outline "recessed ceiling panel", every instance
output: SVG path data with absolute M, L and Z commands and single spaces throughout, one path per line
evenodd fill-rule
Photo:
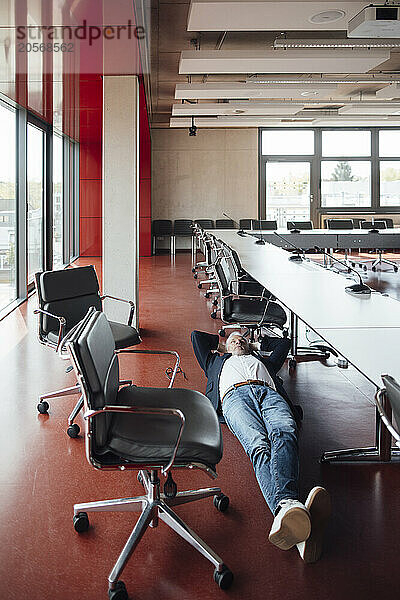
M 317 51 L 311 49 L 293 50 L 278 50 L 268 49 L 262 52 L 234 50 L 230 51 L 182 51 L 180 60 L 179 69 L 179 74 L 216 74 L 239 73 L 364 73 L 379 65 L 389 59 L 391 53 L 387 50 L 373 50 L 321 49 Z
M 339 114 L 344 115 L 396 115 L 400 114 L 400 103 L 388 103 L 385 105 L 357 105 L 350 105 L 342 107 L 338 110 Z
M 336 84 L 306 84 L 300 87 L 298 81 L 294 84 L 282 85 L 238 83 L 234 82 L 230 83 L 222 83 L 209 83 L 177 84 L 175 91 L 175 99 L 234 99 L 238 98 L 253 99 L 284 98 L 294 99 L 295 98 L 305 98 L 328 99 L 334 96 L 339 96 Z
M 277 115 L 290 115 L 295 114 L 304 108 L 304 104 L 287 103 L 289 104 L 272 104 L 250 103 L 233 103 L 219 103 L 211 104 L 207 103 L 193 104 L 173 104 L 172 116 L 202 116 L 215 115 L 220 116 L 224 115 L 228 116 L 245 115 L 256 115 L 260 116 Z
M 348 2 L 344 1 L 334 2 L 325 1 L 317 2 L 301 1 L 297 2 L 281 0 L 277 1 L 262 1 L 258 2 L 238 0 L 192 0 L 188 17 L 187 31 L 308 31 L 347 30 L 348 21 L 366 6 L 367 2 Z

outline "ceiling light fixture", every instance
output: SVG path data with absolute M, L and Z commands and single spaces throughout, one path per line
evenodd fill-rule
M 341 19 L 346 15 L 345 11 L 336 9 L 324 11 L 315 14 L 309 17 L 308 21 L 314 24 L 318 24 L 331 23 L 337 21 Z
M 318 83 L 318 85 L 331 84 L 341 85 L 344 84 L 369 84 L 373 85 L 378 84 L 383 84 L 400 83 L 400 78 L 395 79 L 383 78 L 376 79 L 372 78 L 364 78 L 337 79 L 314 79 L 268 80 L 258 79 L 252 78 L 247 80 L 248 83 L 251 83 L 263 85 L 288 85 L 292 84 L 301 87 L 304 85 L 314 85 Z
M 371 39 L 367 38 L 357 39 L 288 39 L 280 37 L 274 40 L 274 48 L 284 48 L 288 49 L 301 48 L 379 48 L 393 48 L 400 47 L 400 39 Z

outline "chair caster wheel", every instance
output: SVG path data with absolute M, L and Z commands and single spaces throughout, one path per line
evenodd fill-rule
M 77 438 L 80 432 L 80 426 L 75 423 L 74 423 L 67 428 L 67 433 L 70 438 Z
M 217 570 L 216 568 L 214 571 L 214 580 L 218 585 L 221 589 L 225 590 L 229 588 L 231 585 L 233 581 L 233 574 L 224 564 L 222 572 Z
M 225 495 L 222 493 L 219 494 L 214 496 L 213 501 L 213 503 L 217 510 L 223 513 L 224 511 L 225 513 L 229 506 L 229 497 Z
M 293 358 L 291 358 L 288 363 L 289 369 L 296 369 L 297 365 L 297 361 Z
M 374 272 L 376 272 L 376 267 L 371 267 L 371 270 Z
M 192 273 L 196 273 L 196 269 L 194 268 L 192 268 Z
M 126 588 L 126 587 L 123 581 L 119 580 L 120 581 L 117 581 L 113 590 L 109 590 L 108 592 L 109 600 L 129 600 L 128 594 Z
M 367 271 L 367 266 L 363 265 L 365 266 L 362 267 L 365 272 Z
M 217 316 L 215 312 L 212 312 L 210 316 L 211 316 L 212 319 L 216 319 L 216 315 Z
M 47 414 L 49 407 L 49 405 L 47 401 L 42 401 L 37 405 L 37 409 L 40 414 Z
M 220 329 L 219 332 L 218 332 L 221 337 L 225 337 L 225 331 L 224 329 Z
M 215 306 L 218 306 L 218 300 L 217 299 L 213 300 L 213 303 L 211 303 Z
M 202 283 L 200 283 L 202 282 L 198 283 L 197 287 L 200 289 L 202 289 Z
M 210 293 L 208 292 L 207 291 L 204 295 L 204 297 L 208 299 L 210 297 Z
M 86 512 L 80 512 L 73 516 L 73 524 L 76 532 L 81 533 L 83 533 L 87 531 L 89 527 L 89 521 L 88 516 Z
M 398 267 L 393 267 L 394 272 L 398 272 Z
M 198 274 L 196 273 L 195 272 L 193 276 L 195 280 L 196 279 L 198 278 Z
M 357 265 L 353 262 L 352 261 L 351 265 L 353 268 Z

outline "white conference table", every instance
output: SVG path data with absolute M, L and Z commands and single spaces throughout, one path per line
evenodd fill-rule
M 285 229 L 278 229 L 277 233 L 287 240 L 286 242 L 277 236 L 270 230 L 247 230 L 248 234 L 260 236 L 267 242 L 276 246 L 289 249 L 291 247 L 289 242 L 304 250 L 311 249 L 317 246 L 322 248 L 343 249 L 355 248 L 382 249 L 400 248 L 400 229 L 394 228 L 381 230 L 378 233 L 372 233 L 368 230 L 357 229 L 349 230 L 331 230 L 323 229 L 303 230 L 299 233 L 292 233 Z
M 321 267 L 312 261 L 294 262 L 289 260 L 289 252 L 268 244 L 258 246 L 252 236 L 241 236 L 232 230 L 210 230 L 209 233 L 220 239 L 237 252 L 244 269 L 271 292 L 293 315 L 314 331 L 378 388 L 382 386 L 381 374 L 388 373 L 400 382 L 400 360 L 398 360 L 398 350 L 400 338 L 400 302 L 389 297 L 374 292 L 369 296 L 356 296 L 348 294 L 344 288 L 352 282 L 341 275 Z M 377 412 L 377 438 L 375 447 L 354 449 L 325 453 L 323 460 L 358 461 L 362 460 L 375 461 L 390 460 L 390 449 L 391 439 Z M 399 452 L 393 449 L 392 454 L 398 456 Z
M 237 252 L 244 269 L 265 287 L 285 305 L 288 310 L 296 314 L 298 318 L 312 329 L 329 328 L 352 328 L 375 327 L 400 328 L 400 302 L 377 292 L 366 297 L 354 296 L 347 293 L 344 288 L 359 280 L 355 275 L 348 278 L 327 269 L 308 259 L 300 263 L 289 260 L 290 253 L 269 244 L 257 245 L 254 238 L 250 236 L 241 237 L 233 230 L 210 230 L 210 232 Z M 400 378 L 400 360 L 399 362 L 399 380 Z

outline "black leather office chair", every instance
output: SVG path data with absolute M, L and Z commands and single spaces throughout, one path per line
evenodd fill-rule
M 400 448 L 400 386 L 396 380 L 388 374 L 381 375 L 384 387 L 378 391 L 375 397 L 376 404 L 381 418 L 383 422 L 394 439 L 397 446 Z M 395 425 L 392 420 L 392 414 L 395 422 Z
M 215 319 L 219 310 L 221 319 L 224 324 L 218 333 L 221 337 L 225 336 L 225 330 L 229 329 L 246 328 L 250 334 L 250 341 L 254 341 L 254 333 L 264 327 L 275 327 L 283 331 L 287 318 L 286 312 L 280 305 L 273 301 L 269 292 L 265 291 L 264 295 L 255 297 L 247 295 L 240 295 L 233 292 L 233 286 L 234 268 L 229 257 L 225 256 L 215 265 L 215 271 L 217 282 L 219 289 L 219 307 L 214 308 L 211 317 Z
M 251 223 L 252 219 L 240 219 L 239 222 L 239 227 L 240 229 L 249 230 L 251 229 Z
M 377 248 L 378 258 L 372 260 L 371 268 L 371 270 L 375 272 L 377 267 L 383 264 L 387 264 L 393 268 L 394 272 L 398 272 L 398 265 L 393 261 L 381 257 L 384 250 Z M 365 221 L 361 223 L 361 228 L 363 229 L 374 230 L 372 229 L 382 230 L 387 229 L 387 224 L 385 219 L 379 219 L 372 221 Z M 367 263 L 371 262 L 371 261 L 362 261 L 358 264 L 363 266 L 364 270 L 367 270 Z
M 63 270 L 39 272 L 35 274 L 35 281 L 38 303 L 38 308 L 33 312 L 39 315 L 38 324 L 38 336 L 41 343 L 59 352 L 62 340 L 81 320 L 92 306 L 101 311 L 103 299 L 108 298 L 126 303 L 129 307 L 129 314 L 127 324 L 110 321 L 110 325 L 116 349 L 125 348 L 139 344 L 141 340 L 139 333 L 131 324 L 134 316 L 134 302 L 107 295 L 100 296 L 99 285 L 94 267 L 90 265 Z M 47 399 L 82 393 L 79 385 L 40 395 L 37 409 L 42 414 L 47 413 L 49 408 Z M 83 405 L 81 397 L 69 417 L 67 432 L 70 437 L 77 437 L 81 428 L 73 421 Z
M 313 225 L 312 221 L 287 221 L 287 228 L 289 231 L 293 229 L 306 230 L 311 230 L 313 229 Z
M 170 254 L 172 254 L 172 247 L 173 225 L 171 220 L 164 219 L 152 220 L 152 248 L 153 254 L 157 254 L 157 239 L 160 237 L 164 238 L 169 238 L 170 246 Z
M 256 231 L 263 230 L 277 230 L 277 221 L 275 220 L 256 220 L 252 219 L 251 222 L 251 229 Z
M 111 328 L 103 313 L 92 310 L 86 317 L 67 343 L 75 373 L 83 391 L 85 406 L 85 437 L 87 458 L 95 468 L 120 471 L 137 470 L 139 482 L 143 485 L 144 494 L 140 496 L 74 504 L 74 528 L 79 533 L 86 532 L 89 526 L 88 512 L 107 511 L 140 512 L 139 518 L 108 578 L 110 600 L 128 600 L 128 595 L 124 584 L 119 577 L 148 526 L 157 527 L 160 519 L 208 559 L 215 567 L 214 578 L 221 589 L 228 589 L 234 577 L 220 557 L 193 532 L 170 507 L 213 496 L 215 508 L 223 512 L 228 508 L 229 500 L 218 487 L 178 492 L 171 475 L 173 469 L 199 469 L 216 479 L 216 466 L 222 458 L 222 436 L 217 415 L 208 399 L 201 393 L 187 389 L 172 389 L 173 378 L 168 389 L 133 386 L 120 387 L 118 358 L 115 351 Z M 167 476 L 162 493 L 160 490 L 160 474 Z M 177 356 L 174 375 L 180 358 L 174 352 L 163 352 Z M 125 352 L 140 353 L 141 351 L 132 350 Z
M 215 222 L 216 229 L 233 229 L 236 227 L 235 222 L 231 219 L 217 219 Z

